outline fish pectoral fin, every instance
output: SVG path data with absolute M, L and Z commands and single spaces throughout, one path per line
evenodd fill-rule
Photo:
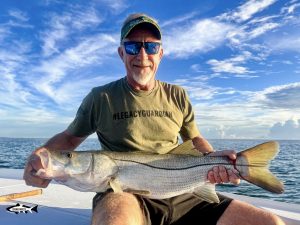
M 218 203 L 220 202 L 219 198 L 216 193 L 215 189 L 215 185 L 208 182 L 205 183 L 205 184 L 195 189 L 194 190 L 192 194 L 201 199 L 202 200 L 206 201 L 210 203 Z
M 198 156 L 203 156 L 203 154 L 199 151 L 197 150 L 193 144 L 192 140 L 187 140 L 189 141 L 186 141 L 181 144 L 169 152 L 169 154 L 187 155 Z
M 112 189 L 115 193 L 122 193 L 123 191 L 120 184 L 116 178 L 112 178 L 109 182 L 109 184 Z
M 126 191 L 126 192 L 139 195 L 148 196 L 152 193 L 151 192 L 146 190 L 138 190 L 130 189 L 131 188 L 123 190 Z

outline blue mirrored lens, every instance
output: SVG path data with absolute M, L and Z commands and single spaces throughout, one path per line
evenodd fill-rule
M 160 44 L 161 43 L 153 42 L 125 42 L 123 43 L 125 48 L 126 53 L 132 55 L 136 55 L 140 53 L 141 47 L 144 47 L 147 54 L 151 55 L 153 54 L 157 54 L 159 50 Z
M 143 44 L 141 43 L 143 42 L 124 42 L 124 45 L 126 53 L 132 55 L 137 55 L 139 52 Z
M 146 53 L 151 55 L 152 54 L 157 54 L 159 50 L 160 44 L 161 43 L 151 42 L 145 42 L 144 44 L 146 52 Z

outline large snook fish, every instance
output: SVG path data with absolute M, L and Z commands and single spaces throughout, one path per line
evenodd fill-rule
M 194 147 L 191 141 L 187 141 L 177 147 L 169 154 L 155 154 L 140 152 L 128 152 L 124 153 L 120 152 L 104 151 L 53 151 L 43 150 L 38 153 L 40 156 L 44 169 L 40 169 L 37 173 L 38 176 L 48 179 L 53 179 L 58 182 L 80 191 L 103 192 L 110 188 L 117 192 L 126 191 L 156 199 L 162 199 L 171 197 L 186 193 L 192 193 L 200 198 L 210 202 L 220 202 L 215 191 L 215 186 L 207 181 L 207 173 L 215 166 L 223 165 L 228 169 L 236 169 L 242 179 L 275 193 L 282 193 L 284 190 L 283 184 L 268 170 L 268 162 L 275 157 L 278 152 L 278 146 L 277 142 L 267 142 L 241 152 L 237 153 L 237 159 L 233 161 L 224 156 L 202 156 Z

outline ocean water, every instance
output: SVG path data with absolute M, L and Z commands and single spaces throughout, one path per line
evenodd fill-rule
M 271 199 L 278 201 L 300 204 L 300 140 L 298 141 L 278 141 L 280 145 L 280 152 L 275 159 L 271 162 L 270 169 L 278 178 L 282 180 L 285 186 L 285 192 L 282 194 L 273 194 L 246 182 L 242 181 L 240 185 L 236 186 L 228 184 L 221 185 L 217 185 L 217 190 L 220 191 L 262 198 Z M 0 138 L 0 168 L 13 168 L 20 169 L 24 168 L 26 160 L 30 153 L 36 148 L 45 143 L 46 139 L 22 138 Z M 232 149 L 240 151 L 253 146 L 265 142 L 262 140 L 209 140 L 215 149 L 218 150 Z M 78 147 L 78 150 L 95 150 L 100 149 L 99 141 L 95 139 L 88 139 Z

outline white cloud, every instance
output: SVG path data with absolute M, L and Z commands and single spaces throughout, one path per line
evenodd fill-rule
M 221 60 L 212 59 L 207 61 L 207 64 L 211 65 L 211 69 L 215 72 L 219 73 L 223 73 L 242 74 L 247 74 L 251 72 L 244 66 L 239 65 L 242 64 L 246 63 L 246 61 L 252 58 L 252 54 L 250 52 L 246 51 L 242 53 L 242 54 L 232 58 L 224 60 L 221 61 Z
M 281 37 L 276 38 L 270 41 L 269 45 L 270 49 L 275 50 L 282 50 L 296 52 L 300 52 L 300 38 L 299 34 L 291 34 L 283 38 Z
M 12 9 L 14 10 L 11 10 L 8 12 L 11 17 L 13 17 L 18 20 L 23 22 L 27 22 L 29 19 L 26 13 L 22 11 L 17 9 Z
M 220 18 L 225 19 L 238 21 L 236 22 L 243 22 L 253 17 L 253 15 L 258 13 L 262 11 L 277 1 L 275 0 L 249 0 L 244 4 L 239 7 L 238 8 L 238 9 L 232 12 L 221 15 Z
M 253 29 L 249 32 L 248 33 L 248 37 L 246 38 L 250 39 L 253 39 L 264 34 L 269 31 L 273 30 L 278 27 L 281 26 L 277 23 L 266 23 L 262 24 L 254 29 Z
M 211 86 L 206 83 L 202 77 L 203 76 L 199 76 L 199 77 L 188 78 L 184 79 L 177 79 L 170 83 L 172 83 L 178 85 L 179 85 L 187 90 L 189 94 L 189 97 L 194 100 L 206 100 L 213 99 L 218 93 L 222 92 L 221 90 L 225 91 L 224 89 L 216 87 Z
M 94 8 L 90 8 L 84 9 L 80 9 L 72 8 L 69 12 L 65 12 L 61 15 L 53 14 L 50 19 L 49 25 L 49 29 L 42 32 L 40 36 L 44 44 L 42 45 L 44 55 L 47 56 L 60 52 L 60 50 L 64 48 L 70 35 L 74 33 L 76 37 L 79 32 L 87 28 L 95 27 L 103 21 L 98 15 Z
M 226 39 L 229 32 L 234 29 L 231 25 L 219 22 L 215 20 L 209 19 L 200 20 L 188 25 L 173 28 L 165 33 L 169 35 L 164 36 L 163 45 L 166 56 L 173 57 L 184 58 L 197 53 L 206 52 L 216 48 L 222 44 Z
M 201 128 L 201 134 L 205 136 L 203 137 L 207 137 L 211 139 L 219 139 L 228 138 L 227 134 L 226 133 L 226 129 L 225 131 L 224 126 L 220 125 L 222 126 L 212 126 L 210 127 L 208 126 Z
M 20 41 L 14 41 L 14 45 L 3 45 L 6 46 L 0 49 L 0 84 L 1 82 L 0 89 L 0 104 L 10 105 L 8 106 L 16 107 L 21 104 L 25 104 L 31 96 L 30 92 L 19 83 L 20 79 L 17 75 L 17 73 L 22 73 L 24 65 L 30 60 L 25 56 L 31 49 L 31 45 L 27 44 Z
M 0 27 L 0 42 L 1 44 L 4 40 L 4 39 L 8 37 L 9 33 L 8 29 L 5 27 Z
M 110 8 L 113 13 L 118 14 L 122 12 L 127 8 L 128 8 L 130 4 L 125 0 L 96 0 L 99 1 L 101 3 L 105 4 L 105 6 Z
M 291 109 L 300 109 L 300 83 L 293 83 L 289 84 L 270 87 L 265 89 L 265 90 L 253 94 L 253 100 L 261 103 L 268 107 L 276 108 Z
M 165 22 L 160 23 L 160 27 L 163 28 L 170 25 L 178 24 L 184 22 L 185 22 L 192 19 L 193 18 L 198 14 L 200 13 L 198 12 L 189 12 L 191 13 L 174 18 L 173 18 L 169 20 L 163 21 Z
M 231 102 L 228 101 L 213 103 L 214 101 L 194 103 L 194 109 L 198 126 L 201 132 L 208 138 L 216 138 L 220 137 L 225 138 L 244 138 L 253 139 L 274 137 L 274 135 L 270 135 L 270 129 L 274 123 L 274 121 L 282 121 L 288 120 L 293 117 L 299 118 L 300 110 L 296 110 L 292 111 L 280 108 L 276 109 L 269 108 L 257 102 L 253 102 L 245 96 L 236 98 Z M 297 130 L 291 130 L 291 137 L 299 134 L 294 134 Z
M 278 139 L 291 139 L 300 140 L 300 118 L 298 121 L 293 119 L 291 119 L 281 123 L 279 122 L 274 124 L 270 129 L 270 131 L 269 135 L 271 138 Z
M 99 34 L 91 37 L 87 37 L 75 47 L 67 49 L 61 54 L 48 60 L 42 60 L 40 66 L 32 69 L 35 73 L 41 74 L 41 78 L 37 77 L 35 78 L 31 78 L 29 82 L 40 92 L 45 94 L 57 103 L 60 104 L 64 103 L 67 97 L 60 92 L 56 91 L 58 87 L 62 86 L 61 82 L 67 75 L 69 80 L 74 81 L 72 78 L 72 74 L 80 69 L 88 66 L 92 68 L 96 65 L 98 66 L 102 63 L 110 58 L 112 54 L 115 54 L 118 44 L 118 42 L 115 37 L 109 35 L 103 34 Z M 77 80 L 82 78 L 76 77 Z
M 219 61 L 215 59 L 212 59 L 207 62 L 207 63 L 213 67 L 211 69 L 215 72 L 221 72 L 237 74 L 242 74 L 249 73 L 248 69 L 245 67 L 236 65 L 235 63 L 229 60 Z
M 208 138 L 273 138 L 269 132 L 275 121 L 285 121 L 291 118 L 299 118 L 300 112 L 299 101 L 300 97 L 296 96 L 300 93 L 300 85 L 296 83 L 278 86 L 270 87 L 260 91 L 242 91 L 231 88 L 223 88 L 212 86 L 197 77 L 179 79 L 173 82 L 184 87 L 188 92 L 192 102 L 196 118 L 197 123 L 201 133 Z M 237 62 L 242 59 L 236 59 Z
M 296 8 L 299 8 L 300 7 L 300 3 L 292 3 L 292 4 L 286 7 L 284 7 L 281 9 L 281 13 L 292 14 L 295 12 Z

